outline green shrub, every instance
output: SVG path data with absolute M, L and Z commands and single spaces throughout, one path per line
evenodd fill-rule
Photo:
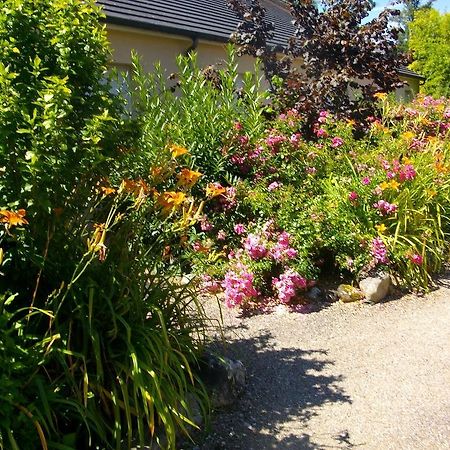
M 193 165 L 188 153 L 178 158 L 165 142 L 142 159 L 131 129 L 137 124 L 127 122 L 120 97 L 113 98 L 105 75 L 109 52 L 104 30 L 99 24 L 100 14 L 93 2 L 66 0 L 8 0 L 0 6 L 0 258 L 1 387 L 0 448 L 89 448 L 97 446 L 112 448 L 158 440 L 163 447 L 174 448 L 177 431 L 191 429 L 192 406 L 186 401 L 192 396 L 197 398 L 205 415 L 208 401 L 196 374 L 196 361 L 201 350 L 203 314 L 194 289 L 173 283 L 180 271 L 175 263 L 169 271 L 167 246 L 177 253 L 187 229 L 198 220 L 203 200 L 190 194 L 193 183 L 180 183 L 178 175 Z M 163 182 L 157 176 L 160 167 L 173 170 Z M 141 121 L 142 131 L 157 124 Z

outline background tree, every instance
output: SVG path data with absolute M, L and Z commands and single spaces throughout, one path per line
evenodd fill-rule
M 416 12 L 428 9 L 430 9 L 435 1 L 436 0 L 399 0 L 399 6 L 402 7 L 400 16 L 399 21 L 403 29 L 399 39 L 401 49 L 406 51 L 408 48 L 409 34 L 409 23 L 413 21 Z
M 429 94 L 436 96 L 450 96 L 450 13 L 440 14 L 436 9 L 429 9 L 416 12 L 414 20 L 410 23 L 410 33 L 409 48 L 412 53 L 414 60 L 410 67 L 427 78 L 422 88 L 423 92 Z

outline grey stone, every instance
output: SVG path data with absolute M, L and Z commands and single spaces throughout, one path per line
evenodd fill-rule
M 234 360 L 226 357 L 220 357 L 210 354 L 203 359 L 201 374 L 202 380 L 210 391 L 211 404 L 212 408 L 221 408 L 231 406 L 244 391 L 246 382 L 246 371 L 242 362 L 238 360 Z
M 324 296 L 324 295 L 321 289 L 315 286 L 316 287 L 312 287 L 306 294 L 307 299 L 311 301 L 316 302 L 323 300 Z
M 377 303 L 384 299 L 389 293 L 392 285 L 390 274 L 382 273 L 375 276 L 368 277 L 360 281 L 359 286 L 365 297 L 368 302 Z

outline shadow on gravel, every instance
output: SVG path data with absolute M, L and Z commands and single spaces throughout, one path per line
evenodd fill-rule
M 224 347 L 216 347 L 217 351 L 232 358 L 239 359 L 245 364 L 247 371 L 247 390 L 231 411 L 218 411 L 213 419 L 212 432 L 200 447 L 204 450 L 214 450 L 219 449 L 234 450 L 297 449 L 295 450 L 318 448 L 304 432 L 304 426 L 316 413 L 317 408 L 326 403 L 335 403 L 340 402 L 351 403 L 351 399 L 340 387 L 342 376 L 323 374 L 324 369 L 333 364 L 324 350 L 278 349 L 270 332 L 262 331 L 258 337 L 237 340 Z M 289 423 L 288 428 L 283 432 L 284 438 L 277 438 L 285 423 Z M 342 437 L 336 436 L 336 448 L 342 448 Z

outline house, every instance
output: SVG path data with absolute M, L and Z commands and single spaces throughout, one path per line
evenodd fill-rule
M 170 73 L 176 71 L 176 57 L 180 54 L 185 54 L 192 50 L 197 51 L 199 66 L 208 66 L 226 58 L 225 46 L 239 22 L 234 12 L 227 7 L 226 0 L 97 0 L 106 15 L 107 32 L 113 51 L 114 65 L 127 72 L 131 63 L 130 52 L 135 49 L 141 57 L 144 69 L 150 71 L 156 61 L 160 61 L 162 66 Z M 292 19 L 289 12 L 280 0 L 262 0 L 262 5 L 266 8 L 268 19 L 275 24 L 275 34 L 271 44 L 280 47 L 284 46 L 293 32 Z M 399 70 L 400 78 L 408 83 L 396 93 L 400 98 L 411 99 L 419 90 L 419 85 L 423 77 L 402 66 Z M 252 56 L 240 56 L 238 72 L 242 73 L 253 70 L 254 62 Z

